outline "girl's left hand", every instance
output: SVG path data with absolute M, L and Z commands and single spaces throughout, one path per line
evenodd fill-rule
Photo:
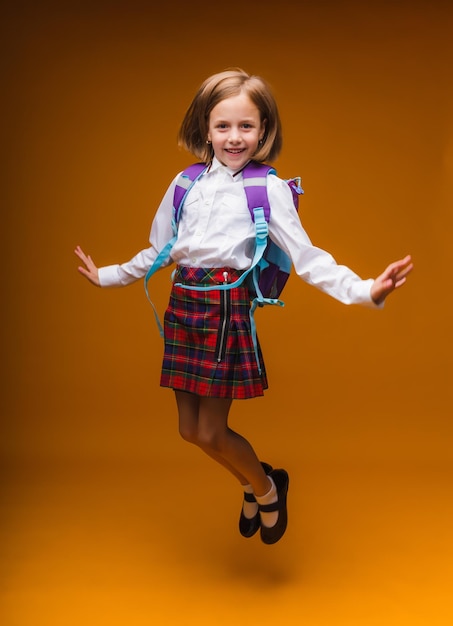
M 377 304 L 382 304 L 388 295 L 401 286 L 406 282 L 407 275 L 412 271 L 413 267 L 411 256 L 407 255 L 406 257 L 389 265 L 381 275 L 376 278 L 371 288 L 371 296 L 373 301 Z

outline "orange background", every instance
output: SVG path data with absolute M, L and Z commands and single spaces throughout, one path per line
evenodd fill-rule
M 82 605 L 92 613 L 86 624 L 144 624 L 158 617 L 159 623 L 240 624 L 254 618 L 248 602 L 291 624 L 448 624 L 453 616 L 446 584 L 451 568 L 451 478 L 452 468 L 451 245 L 453 185 L 452 10 L 449 2 L 250 2 L 246 3 L 168 3 L 151 7 L 145 2 L 35 4 L 9 9 L 3 21 L 5 91 L 3 193 L 3 406 L 2 410 L 5 510 L 2 532 L 5 548 L 3 600 L 5 626 L 81 624 Z M 380 312 L 343 306 L 293 277 L 284 293 L 285 309 L 258 311 L 257 320 L 271 387 L 264 398 L 233 405 L 231 424 L 251 439 L 260 456 L 291 471 L 293 490 L 292 526 L 270 557 L 256 541 L 251 547 L 235 537 L 237 486 L 210 462 L 178 438 L 173 393 L 158 386 L 162 346 L 141 281 L 126 289 L 97 291 L 79 276 L 73 249 L 78 243 L 100 265 L 125 261 L 146 245 L 153 214 L 172 177 L 193 158 L 176 147 L 176 131 L 189 102 L 202 79 L 231 65 L 267 78 L 279 103 L 284 131 L 284 151 L 275 166 L 282 177 L 302 175 L 305 192 L 299 212 L 311 239 L 364 277 L 377 276 L 389 262 L 411 253 L 416 267 L 407 284 Z M 150 285 L 156 305 L 163 313 L 169 292 L 169 272 L 162 272 Z M 152 526 L 154 542 L 145 559 L 140 540 Z M 167 531 L 161 530 L 157 500 L 170 512 Z M 215 617 L 207 594 L 223 608 Z M 146 492 L 146 511 L 136 508 Z M 211 518 L 221 505 L 217 529 Z

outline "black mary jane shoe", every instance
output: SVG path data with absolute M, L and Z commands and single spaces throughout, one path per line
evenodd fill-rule
M 247 518 L 243 512 L 242 508 L 239 523 L 239 530 L 241 535 L 247 538 L 254 536 L 259 529 L 261 524 L 259 510 L 253 518 Z M 256 502 L 254 495 L 249 493 L 244 493 L 244 501 L 251 503 Z M 273 470 L 272 466 L 266 463 L 262 462 L 261 464 L 266 474 L 270 474 Z
M 275 469 L 269 474 L 273 479 L 277 489 L 278 499 L 275 503 L 263 505 L 259 505 L 259 511 L 264 512 L 271 512 L 278 511 L 278 518 L 276 524 L 270 528 L 260 523 L 261 529 L 261 539 L 264 543 L 269 545 L 274 544 L 280 540 L 286 531 L 288 518 L 287 511 L 287 495 L 289 484 L 289 476 L 285 469 Z

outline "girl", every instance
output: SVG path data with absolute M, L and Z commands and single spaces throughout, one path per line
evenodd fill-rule
M 242 486 L 244 496 L 239 522 L 240 534 L 251 538 L 259 529 L 261 540 L 268 545 L 279 541 L 287 528 L 287 510 L 288 472 L 260 462 L 250 443 L 227 425 L 232 399 L 244 399 L 262 395 L 267 386 L 264 363 L 258 346 L 260 369 L 257 365 L 251 334 L 249 315 L 250 296 L 245 284 L 221 293 L 228 294 L 227 316 L 219 290 L 199 291 L 175 285 L 212 285 L 234 281 L 252 264 L 255 230 L 247 206 L 241 172 L 250 161 L 271 162 L 277 158 L 282 144 L 281 124 L 276 103 L 269 87 L 263 79 L 235 68 L 211 76 L 202 84 L 185 114 L 178 136 L 179 144 L 210 167 L 188 192 L 180 221 L 177 240 L 171 252 L 171 259 L 177 266 L 164 324 L 164 354 L 160 384 L 174 390 L 179 417 L 179 432 L 184 439 L 196 445 L 232 473 Z M 363 280 L 348 268 L 337 264 L 330 254 L 312 245 L 294 208 L 291 190 L 285 181 L 275 176 L 269 176 L 267 185 L 271 211 L 269 235 L 289 256 L 299 277 L 342 302 L 380 308 L 390 293 L 404 284 L 412 266 L 410 255 L 391 264 L 374 280 Z M 165 194 L 152 223 L 149 247 L 125 263 L 98 268 L 79 246 L 74 251 L 83 264 L 77 269 L 94 285 L 104 287 L 124 286 L 144 277 L 160 251 L 172 236 L 172 205 L 176 176 Z

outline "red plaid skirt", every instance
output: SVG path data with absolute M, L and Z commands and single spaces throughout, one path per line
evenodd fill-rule
M 224 282 L 224 273 L 228 273 L 228 282 L 234 282 L 242 272 L 229 268 L 202 269 L 177 266 L 169 303 L 164 319 L 164 331 L 165 345 L 160 385 L 202 396 L 224 398 L 245 399 L 263 395 L 268 386 L 261 350 L 258 345 L 261 375 L 259 371 L 251 334 L 250 316 L 250 298 L 247 286 L 224 290 L 199 291 L 177 286 L 177 282 L 187 285 L 215 285 Z

